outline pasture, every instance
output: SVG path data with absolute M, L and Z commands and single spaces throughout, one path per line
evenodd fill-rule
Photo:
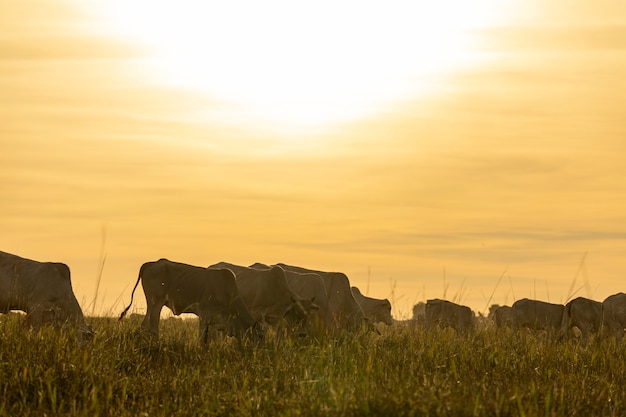
M 162 319 L 160 344 L 149 343 L 140 336 L 138 319 L 86 318 L 97 333 L 92 341 L 80 343 L 66 333 L 47 328 L 35 334 L 24 328 L 23 315 L 0 315 L 0 416 L 199 416 L 204 415 L 249 416 L 346 416 L 369 415 L 418 416 L 427 415 L 531 416 L 576 415 L 626 415 L 626 346 L 610 338 L 585 344 L 572 340 L 558 342 L 541 335 L 505 332 L 498 334 L 489 327 L 466 336 L 458 336 L 450 329 L 427 333 L 413 323 L 380 327 L 381 336 L 372 333 L 348 336 L 336 340 L 284 339 L 268 336 L 259 346 L 245 346 L 230 338 L 217 338 L 204 347 L 197 343 L 197 320 Z

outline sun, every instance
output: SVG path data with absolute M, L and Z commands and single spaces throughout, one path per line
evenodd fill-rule
M 256 126 L 273 126 L 280 129 L 321 127 L 362 118 L 385 111 L 396 103 L 429 94 L 438 89 L 441 76 L 482 60 L 473 42 L 471 30 L 486 26 L 498 16 L 495 0 L 419 2 L 413 1 L 370 2 L 366 1 L 330 1 L 300 2 L 271 0 L 265 1 L 154 1 L 102 0 L 95 3 L 115 35 L 145 48 L 148 55 L 143 61 L 158 82 L 208 94 L 224 107 L 223 119 L 235 123 L 251 123 Z

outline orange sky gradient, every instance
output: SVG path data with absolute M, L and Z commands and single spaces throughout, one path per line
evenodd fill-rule
M 107 31 L 97 0 L 91 10 L 84 1 L 0 0 L 0 250 L 29 258 L 65 262 L 71 267 L 74 291 L 87 314 L 119 314 L 128 300 L 141 263 L 163 257 L 200 266 L 225 261 L 243 265 L 280 262 L 318 269 L 342 271 L 369 296 L 391 299 L 395 318 L 409 318 L 414 302 L 443 296 L 484 312 L 489 303 L 509 304 L 523 296 L 562 303 L 575 294 L 600 300 L 626 288 L 626 3 L 617 0 L 592 2 L 558 0 L 511 2 L 511 13 L 467 32 L 476 61 L 415 75 L 405 93 L 376 101 L 383 88 L 363 92 L 369 107 L 362 113 L 324 123 L 289 123 L 253 117 L 241 106 L 225 97 L 158 78 L 147 63 L 154 52 L 133 38 Z M 102 255 L 107 254 L 95 308 L 93 302 Z M 302 103 L 286 101 L 274 110 L 297 112 Z

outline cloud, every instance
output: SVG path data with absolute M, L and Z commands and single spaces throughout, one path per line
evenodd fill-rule
M 30 0 L 26 1 L 3 0 L 0 18 L 0 25 L 3 29 L 0 35 L 0 58 L 3 62 L 18 60 L 51 60 L 121 58 L 135 57 L 139 54 L 139 50 L 123 43 L 99 36 L 94 31 L 90 32 L 84 29 L 97 23 L 93 18 L 82 12 L 74 5 L 61 1 Z
M 485 48 L 490 50 L 509 51 L 514 50 L 522 52 L 573 51 L 597 52 L 618 51 L 626 49 L 626 24 L 595 24 L 591 23 L 570 25 L 559 25 L 557 21 L 549 24 L 521 26 L 513 26 L 484 29 L 478 32 Z
M 137 57 L 139 51 L 126 45 L 99 38 L 94 36 L 90 37 L 65 35 L 67 36 L 36 36 L 20 38 L 0 38 L 0 59 L 5 61 L 40 60 L 64 60 L 87 59 L 121 59 Z

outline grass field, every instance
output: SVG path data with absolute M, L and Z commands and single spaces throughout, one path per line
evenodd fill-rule
M 45 329 L 36 335 L 24 328 L 22 315 L 0 315 L 0 415 L 13 416 L 75 415 L 86 416 L 199 416 L 203 415 L 264 416 L 374 415 L 405 416 L 437 415 L 524 416 L 626 415 L 626 347 L 611 339 L 582 344 L 572 340 L 559 343 L 545 337 L 525 334 L 497 334 L 490 328 L 462 338 L 449 330 L 427 333 L 415 326 L 401 325 L 381 328 L 382 335 L 368 334 L 323 341 L 301 339 L 294 341 L 268 337 L 258 346 L 244 346 L 227 337 L 201 347 L 197 342 L 197 321 L 170 319 L 161 321 L 162 340 L 159 345 L 143 340 L 138 331 L 139 321 L 130 319 L 119 323 L 114 318 L 87 318 L 98 334 L 91 342 L 79 343 L 67 334 Z

